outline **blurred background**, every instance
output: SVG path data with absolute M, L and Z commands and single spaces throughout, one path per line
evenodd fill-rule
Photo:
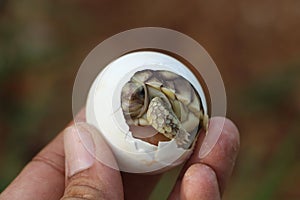
M 176 1 L 170 0 L 136 1 L 121 1 L 117 2 L 105 0 L 100 1 L 68 0 L 29 0 L 25 1 L 9 0 L 0 0 L 0 157 L 0 192 L 6 187 L 28 161 L 46 144 L 72 119 L 71 100 L 72 88 L 76 73 L 82 61 L 92 48 L 105 39 L 116 33 L 133 28 L 147 26 L 156 26 L 170 28 L 186 34 L 198 41 L 210 54 L 219 68 L 226 87 L 228 99 L 228 115 L 239 127 L 241 134 L 241 149 L 233 176 L 224 195 L 224 199 L 300 199 L 300 169 L 300 92 L 300 1 L 296 0 L 260 0 Z M 161 182 L 152 198 L 165 198 L 177 172 L 170 172 Z

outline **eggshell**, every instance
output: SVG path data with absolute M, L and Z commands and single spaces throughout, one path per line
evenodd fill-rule
M 201 99 L 205 114 L 207 114 L 207 105 L 202 87 L 191 71 L 182 63 L 176 59 L 168 55 L 152 51 L 140 51 L 131 53 L 121 56 L 106 66 L 97 77 L 94 81 L 89 92 L 86 105 L 86 114 L 87 122 L 95 126 L 102 134 L 111 148 L 116 158 L 121 171 L 133 173 L 152 173 L 161 172 L 184 162 L 192 153 L 192 149 L 186 149 L 178 148 L 174 140 L 162 142 L 159 142 L 157 146 L 133 137 L 125 120 L 121 107 L 121 90 L 125 83 L 128 82 L 135 72 L 146 69 L 159 70 L 167 70 L 179 74 L 190 82 L 197 91 Z

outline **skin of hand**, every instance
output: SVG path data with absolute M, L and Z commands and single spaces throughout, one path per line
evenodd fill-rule
M 77 130 L 72 122 L 51 142 L 32 159 L 15 179 L 0 195 L 0 200 L 15 200 L 19 199 L 28 200 L 56 200 L 60 199 L 65 200 L 73 200 L 120 199 L 147 199 L 162 175 L 143 175 L 120 172 L 107 166 L 96 160 L 83 146 L 78 136 Z M 169 197 L 170 200 L 177 199 L 194 199 L 215 200 L 220 199 L 227 183 L 231 175 L 239 149 L 239 133 L 237 128 L 230 120 L 220 117 L 215 117 L 210 120 L 208 134 L 213 135 L 221 131 L 216 144 L 210 152 L 206 155 L 200 144 L 206 140 L 205 134 L 200 134 L 193 154 L 185 164 Z M 104 140 L 95 142 L 91 136 L 93 130 L 88 128 L 83 128 L 79 133 L 86 142 L 90 142 L 94 149 L 100 148 L 103 155 L 106 158 L 110 159 L 111 163 L 116 164 L 113 155 Z M 84 122 L 84 110 L 76 116 Z

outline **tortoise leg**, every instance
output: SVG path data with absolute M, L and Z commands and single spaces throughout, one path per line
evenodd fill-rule
M 189 138 L 190 134 L 184 129 L 182 128 L 181 123 L 173 111 L 167 103 L 162 99 L 158 97 L 154 97 L 151 101 L 148 108 L 147 115 L 147 119 L 149 123 L 150 124 L 159 132 L 163 134 L 167 137 L 171 139 L 175 138 L 178 147 L 183 148 L 184 148 L 190 144 Z
M 190 134 L 185 130 L 181 128 L 180 130 L 179 128 L 175 137 L 175 139 L 176 143 L 179 148 L 185 148 L 185 149 L 190 145 L 190 141 L 189 138 Z
M 179 123 L 180 123 L 178 119 L 169 105 L 162 99 L 158 97 L 154 97 L 151 101 L 148 108 L 147 115 L 147 119 L 149 123 L 150 124 L 159 132 L 163 134 L 167 137 L 171 139 L 175 137 L 176 133 L 175 134 L 175 130 L 179 128 Z

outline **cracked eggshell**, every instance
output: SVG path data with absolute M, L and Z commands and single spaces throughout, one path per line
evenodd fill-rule
M 187 150 L 178 148 L 174 140 L 163 142 L 159 142 L 157 146 L 133 137 L 125 120 L 121 106 L 121 90 L 125 83 L 128 82 L 135 72 L 146 69 L 159 70 L 168 70 L 178 74 L 190 81 L 198 93 L 201 99 L 205 113 L 207 114 L 207 105 L 202 87 L 195 76 L 186 66 L 176 59 L 168 55 L 156 52 L 146 51 L 142 51 L 127 54 L 118 58 L 106 66 L 94 81 L 89 91 L 86 108 L 86 114 L 87 122 L 95 126 L 102 134 L 111 148 L 117 160 L 119 166 L 119 170 L 132 173 L 151 173 L 160 172 L 182 163 L 192 154 L 192 149 Z M 102 158 L 97 158 L 100 162 Z

